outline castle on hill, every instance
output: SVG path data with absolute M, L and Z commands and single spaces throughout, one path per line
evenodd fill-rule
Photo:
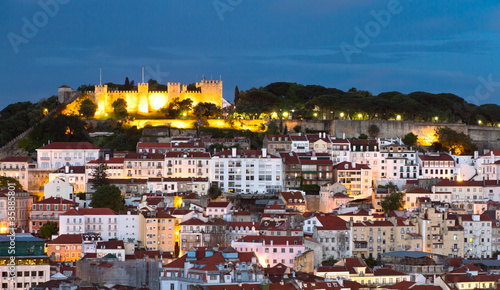
M 175 99 L 181 101 L 185 99 L 191 99 L 193 102 L 193 107 L 202 102 L 206 102 L 213 103 L 222 109 L 227 102 L 222 97 L 222 81 L 216 80 L 206 80 L 204 77 L 201 81 L 196 83 L 197 91 L 188 91 L 187 86 L 179 83 L 167 83 L 167 91 L 149 91 L 148 83 L 139 83 L 137 87 L 137 91 L 118 91 L 108 90 L 107 85 L 95 85 L 95 92 L 85 92 L 98 106 L 96 116 L 112 113 L 113 111 L 112 103 L 119 98 L 123 98 L 127 104 L 127 109 L 129 113 L 137 113 L 148 114 L 146 113 L 157 111 L 166 106 Z M 60 103 L 67 103 L 77 96 L 78 92 L 73 91 L 73 89 L 67 86 L 62 86 L 58 88 L 58 99 Z

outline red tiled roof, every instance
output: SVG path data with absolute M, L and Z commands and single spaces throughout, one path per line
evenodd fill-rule
M 462 221 L 473 221 L 472 216 L 474 215 L 470 214 L 459 215 L 462 217 Z M 491 220 L 489 216 L 485 214 L 481 214 L 480 217 L 480 221 L 491 221 Z
M 141 142 L 137 143 L 137 148 L 169 148 L 171 147 L 171 143 L 156 143 L 144 142 Z
M 0 162 L 27 162 L 29 161 L 31 157 L 27 156 L 10 156 L 12 157 L 7 157 L 0 160 Z
M 207 208 L 223 208 L 227 207 L 230 203 L 231 202 L 216 202 L 210 201 L 207 206 Z
M 146 154 L 138 153 L 130 153 L 126 154 L 124 159 L 127 160 L 164 160 L 164 156 L 163 154 L 153 153 Z
M 99 159 L 88 162 L 88 164 L 95 164 L 99 163 L 104 162 L 107 164 L 123 164 L 124 160 L 124 158 L 109 158 L 108 160 L 102 159 L 104 158 L 99 158 Z
M 345 161 L 343 162 L 342 162 L 333 166 L 333 169 L 342 170 L 357 170 L 366 169 L 370 169 L 370 167 L 366 164 L 355 164 L 355 167 L 353 167 L 351 162 L 347 162 Z M 347 164 L 347 169 L 346 167 Z
M 81 235 L 79 234 L 64 234 L 57 237 L 57 238 L 51 241 L 47 242 L 48 245 L 53 244 L 82 244 L 82 242 L 83 240 Z
M 112 210 L 108 208 L 79 208 L 78 210 L 76 209 L 71 209 L 60 215 L 62 216 L 83 215 L 116 215 L 116 213 Z
M 183 269 L 184 267 L 184 263 L 185 263 L 187 258 L 187 254 L 186 254 L 181 257 L 165 265 L 163 265 L 163 268 L 179 268 Z
M 417 188 L 413 188 L 407 191 L 405 192 L 407 193 L 411 193 L 409 194 L 415 193 L 420 194 L 424 193 L 422 194 L 428 194 L 432 193 L 427 190 L 422 188 L 416 187 Z
M 204 225 L 205 223 L 205 222 L 197 218 L 192 218 L 188 220 L 181 223 L 180 222 L 181 227 L 183 225 Z
M 41 149 L 46 150 L 50 150 L 54 149 L 61 150 L 82 150 L 97 149 L 101 150 L 102 148 L 99 147 L 92 144 L 88 142 L 54 142 L 50 144 L 49 144 L 37 149 L 37 150 Z
M 241 157 L 246 156 L 248 157 L 246 158 L 257 158 L 260 156 L 262 156 L 262 150 L 236 150 L 236 155 L 240 155 Z M 220 158 L 223 156 L 226 156 L 224 157 L 229 158 L 229 156 L 232 156 L 232 150 L 225 150 L 213 156 L 216 156 Z M 268 151 L 267 155 L 270 158 L 280 158 L 276 156 L 271 154 L 270 155 Z M 250 157 L 253 156 L 255 157 Z
M 237 240 L 237 242 L 248 243 L 260 243 L 264 242 L 266 245 L 270 245 L 272 241 L 274 245 L 286 245 L 288 241 L 288 245 L 302 245 L 301 237 L 295 236 L 263 236 L 249 235 Z
M 41 199 L 43 200 L 33 202 L 33 204 L 39 205 L 40 204 L 75 204 L 75 203 L 69 200 L 64 199 L 60 197 L 49 197 L 51 198 Z
M 102 249 L 124 249 L 124 244 L 122 240 L 112 240 L 108 241 L 101 241 L 97 243 L 97 250 Z
M 209 158 L 211 157 L 210 153 L 206 152 L 167 152 L 165 155 L 166 158 L 184 158 L 185 155 L 185 158 Z

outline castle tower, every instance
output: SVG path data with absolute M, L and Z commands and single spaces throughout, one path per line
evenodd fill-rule
M 168 91 L 168 103 L 172 102 L 175 98 L 179 98 L 180 99 L 181 88 L 181 84 L 179 83 L 169 83 L 171 82 L 167 83 Z
M 138 112 L 141 113 L 147 113 L 150 111 L 149 104 L 149 98 L 148 94 L 149 94 L 148 88 L 149 84 L 147 83 L 139 83 L 138 86 L 138 95 L 137 93 L 138 101 Z
M 70 98 L 73 92 L 73 89 L 70 87 L 65 85 L 58 87 L 58 102 L 62 104 L 67 102 Z
M 111 106 L 108 102 L 108 98 L 107 85 L 95 85 L 95 95 L 94 93 L 95 101 L 98 106 L 98 111 L 97 109 L 96 115 L 102 115 L 108 112 L 111 112 L 112 110 Z
M 210 80 L 202 79 L 201 82 L 196 84 L 197 88 L 201 88 L 201 92 L 203 96 L 204 102 L 210 102 L 215 104 L 219 107 L 222 107 L 222 81 L 214 80 Z

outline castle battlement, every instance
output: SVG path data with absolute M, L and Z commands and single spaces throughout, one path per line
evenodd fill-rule
M 190 98 L 193 102 L 193 106 L 201 102 L 208 102 L 216 104 L 218 106 L 222 106 L 222 81 L 208 81 L 204 79 L 196 85 L 202 91 L 187 91 L 187 85 L 183 85 L 179 82 L 167 82 L 168 91 L 149 91 L 149 83 L 137 83 L 137 90 L 129 91 L 108 90 L 108 85 L 96 85 L 95 88 L 94 98 L 98 106 L 97 115 L 102 115 L 113 112 L 112 103 L 118 98 L 123 98 L 127 103 L 127 110 L 131 113 L 146 113 L 159 110 L 167 105 L 173 100 L 177 98 L 182 99 Z

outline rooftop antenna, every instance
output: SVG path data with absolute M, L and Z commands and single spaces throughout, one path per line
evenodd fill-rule
M 142 83 L 144 83 L 144 67 L 142 67 Z
M 100 85 L 102 85 L 102 70 L 100 67 Z

